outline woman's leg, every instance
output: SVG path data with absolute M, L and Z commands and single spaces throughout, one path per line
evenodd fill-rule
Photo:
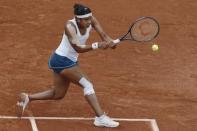
M 67 69 L 63 70 L 60 74 L 61 75 L 65 78 L 69 79 L 72 82 L 83 87 L 83 88 L 90 88 L 90 90 L 93 89 L 93 86 L 88 79 L 87 75 L 83 72 L 79 66 L 74 66 L 74 67 Z M 84 94 L 86 99 L 98 117 L 99 116 L 100 116 L 104 114 L 104 112 L 102 110 L 98 101 L 95 93 L 85 94 L 85 89 L 84 90 Z M 80 81 L 81 79 L 84 79 L 85 83 L 86 84 L 80 83 Z M 86 87 L 87 86 L 89 87 Z
M 100 116 L 104 114 L 104 113 L 101 108 L 97 99 L 96 94 L 92 94 L 90 95 L 86 95 L 85 97 L 88 102 L 98 117 L 99 116 Z
M 21 93 L 19 97 L 19 99 L 17 103 L 16 110 L 18 116 L 21 117 L 26 107 L 30 101 L 39 100 L 53 100 L 62 99 L 65 95 L 68 89 L 70 82 L 69 80 L 62 77 L 61 75 L 57 74 L 54 73 L 54 87 L 46 91 L 41 92 L 33 94 L 27 95 L 29 94 L 23 93 Z
M 54 87 L 46 91 L 41 92 L 33 94 L 27 95 L 29 96 L 29 100 L 31 101 L 38 100 L 53 100 L 62 99 L 65 95 L 68 89 L 70 82 L 69 80 L 62 77 L 61 75 L 54 73 Z
M 88 102 L 94 111 L 97 116 L 95 119 L 94 124 L 95 126 L 110 127 L 115 127 L 119 126 L 119 122 L 113 121 L 112 119 L 105 115 L 100 106 L 98 101 L 92 84 L 88 79 L 88 78 L 85 73 L 81 70 L 79 66 L 76 66 L 71 68 L 63 70 L 60 74 L 64 77 L 70 80 L 70 81 L 83 87 L 85 97 Z

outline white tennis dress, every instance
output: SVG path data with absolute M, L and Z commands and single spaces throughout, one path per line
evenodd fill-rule
M 78 55 L 79 55 L 75 49 L 74 49 L 69 41 L 67 36 L 65 34 L 65 32 L 64 32 L 62 40 L 60 44 L 56 50 L 55 49 L 55 53 L 61 56 L 64 56 L 68 58 L 74 62 L 76 62 L 78 59 Z M 87 39 L 89 38 L 89 34 L 92 28 L 91 24 L 87 29 L 86 33 L 83 35 L 82 36 L 77 25 L 76 20 L 75 18 L 71 20 L 68 20 L 73 23 L 75 25 L 77 32 L 77 37 L 82 45 L 86 44 Z

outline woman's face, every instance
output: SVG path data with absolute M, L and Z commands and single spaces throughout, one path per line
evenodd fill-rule
M 91 25 L 92 21 L 92 17 L 90 16 L 91 17 L 83 18 L 79 19 L 79 22 L 78 22 L 81 27 L 86 28 L 87 28 Z

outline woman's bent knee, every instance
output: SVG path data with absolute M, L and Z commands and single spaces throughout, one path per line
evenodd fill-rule
M 93 84 L 90 82 L 84 77 L 82 77 L 79 82 L 81 85 L 82 87 L 83 85 L 84 91 L 84 96 L 88 95 L 95 94 L 94 87 L 93 89 Z
M 54 88 L 54 92 L 53 99 L 58 100 L 62 99 L 62 97 L 63 99 L 66 93 L 66 90 L 61 90 L 61 88 Z
M 54 98 L 56 100 L 60 100 L 64 98 L 64 95 L 59 96 L 61 95 L 55 95 Z

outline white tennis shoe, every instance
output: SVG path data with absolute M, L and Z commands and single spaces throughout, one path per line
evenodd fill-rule
M 119 126 L 119 122 L 117 122 L 113 120 L 105 114 L 103 114 L 103 115 L 99 117 L 95 117 L 94 125 L 100 127 L 112 127 L 110 128 L 118 127 Z
M 24 111 L 27 106 L 29 102 L 29 99 L 28 94 L 24 93 L 21 93 L 19 96 L 19 100 L 18 100 L 16 108 L 17 114 L 20 118 L 23 114 L 24 112 Z

